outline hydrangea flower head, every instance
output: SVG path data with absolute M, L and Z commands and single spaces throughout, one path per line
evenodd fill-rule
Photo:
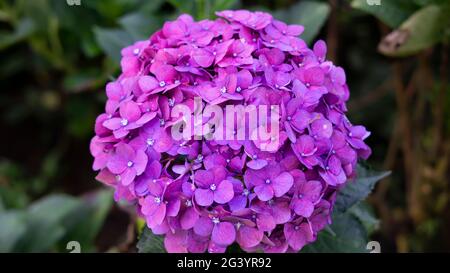
M 275 19 L 268 13 L 242 10 L 217 12 L 218 19 L 195 22 L 191 16 L 183 14 L 174 21 L 165 23 L 163 28 L 144 41 L 140 41 L 122 50 L 121 75 L 106 86 L 107 101 L 104 112 L 96 119 L 95 132 L 90 147 L 98 180 L 115 189 L 115 199 L 129 201 L 154 233 L 163 236 L 167 252 L 224 252 L 231 244 L 238 244 L 244 251 L 285 252 L 299 251 L 306 245 L 315 241 L 319 232 L 331 222 L 331 212 L 337 192 L 354 176 L 358 159 L 367 159 L 371 151 L 364 141 L 371 134 L 362 125 L 352 125 L 345 115 L 349 93 L 344 70 L 326 59 L 326 42 L 317 41 L 311 50 L 300 37 L 304 29 L 301 25 L 289 25 Z M 258 120 L 251 120 L 251 113 L 258 113 Z M 233 116 L 240 111 L 245 114 L 241 118 Z M 183 134 L 183 138 L 175 137 L 174 132 Z

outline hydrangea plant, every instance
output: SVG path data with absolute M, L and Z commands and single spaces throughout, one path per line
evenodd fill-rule
M 147 239 L 151 234 L 164 236 L 164 249 L 169 252 L 225 252 L 230 245 L 237 244 L 243 251 L 286 252 L 297 252 L 317 239 L 319 232 L 331 223 L 333 209 L 340 190 L 356 176 L 358 159 L 367 159 L 371 151 L 364 141 L 370 134 L 363 126 L 352 124 L 345 115 L 349 91 L 344 70 L 326 59 L 327 48 L 325 42 L 317 41 L 311 50 L 300 37 L 304 29 L 299 25 L 288 25 L 275 19 L 268 13 L 242 10 L 228 11 L 217 12 L 219 19 L 196 21 L 189 15 L 183 14 L 174 21 L 168 22 L 147 40 L 140 41 L 122 50 L 121 75 L 106 86 L 107 100 L 104 113 L 98 116 L 95 126 L 96 135 L 91 142 L 91 152 L 95 159 L 93 169 L 99 172 L 96 179 L 114 188 L 116 201 L 125 200 L 135 205 L 138 215 L 144 219 L 151 233 L 144 234 Z M 231 133 L 231 137 L 217 138 L 219 128 L 213 115 L 194 116 L 211 106 L 228 111 L 228 106 L 254 107 L 269 106 L 257 119 L 258 125 L 248 124 L 246 116 L 225 124 L 224 132 Z M 339 201 L 342 207 L 348 208 L 353 199 L 358 200 L 368 195 L 364 190 L 350 191 Z M 199 125 L 202 132 L 198 134 L 194 131 L 177 138 L 173 134 Z M 270 127 L 272 134 L 265 138 L 258 134 L 263 126 Z M 181 117 L 173 113 L 176 106 L 185 106 L 185 114 Z M 368 186 L 385 174 L 367 180 Z M 242 128 L 245 138 L 238 138 L 237 133 Z

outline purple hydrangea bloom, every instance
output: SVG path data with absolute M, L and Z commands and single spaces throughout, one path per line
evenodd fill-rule
M 154 234 L 164 235 L 164 246 L 168 252 L 191 253 L 211 252 L 224 253 L 231 244 L 238 244 L 243 251 L 294 252 L 315 241 L 318 233 L 331 223 L 331 215 L 337 192 L 354 175 L 358 159 L 367 159 L 372 152 L 364 140 L 370 135 L 364 126 L 351 124 L 346 115 L 349 93 L 344 70 L 326 59 L 327 47 L 324 41 L 318 40 L 311 50 L 299 36 L 304 32 L 303 26 L 286 24 L 275 19 L 269 13 L 240 10 L 227 10 L 216 13 L 221 18 L 196 22 L 190 15 L 183 14 L 173 21 L 168 22 L 148 39 L 137 42 L 121 50 L 121 76 L 106 85 L 106 102 L 104 112 L 97 117 L 89 150 L 94 158 L 93 169 L 98 172 L 96 179 L 115 190 L 114 199 L 125 200 L 136 206 L 138 216 L 143 218 Z M 203 116 L 197 121 L 195 115 L 213 105 L 223 110 L 230 106 L 270 106 L 269 110 L 278 109 L 276 120 L 269 120 L 269 114 L 263 123 L 251 129 L 245 118 L 237 118 L 233 124 L 225 124 L 224 129 L 233 133 L 232 138 L 220 139 L 209 138 L 194 131 L 189 134 L 190 139 L 175 138 L 174 132 L 189 125 L 189 118 L 212 136 L 219 128 L 207 126 L 216 116 Z M 279 125 L 277 134 L 265 139 L 259 135 L 260 128 Z M 179 105 L 187 106 L 188 111 L 182 116 L 173 114 Z M 247 131 L 243 140 L 237 137 L 239 130 Z

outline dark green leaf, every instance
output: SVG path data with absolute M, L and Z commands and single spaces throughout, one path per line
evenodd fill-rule
M 356 205 L 349 209 L 349 213 L 356 217 L 363 225 L 369 234 L 370 234 L 379 228 L 379 220 L 375 218 L 371 207 L 365 202 L 360 202 L 360 203 Z
M 295 5 L 294 5 L 288 9 L 275 13 L 275 17 L 285 21 L 291 24 L 298 24 L 303 25 L 305 29 L 304 33 L 299 37 L 306 41 L 309 45 L 317 35 L 327 19 L 330 11 L 330 7 L 327 3 L 314 1 L 303 1 Z
M 382 171 L 384 172 L 369 170 L 364 168 L 358 165 L 357 170 L 357 176 L 354 180 L 347 183 L 344 188 L 340 190 L 336 199 L 335 207 L 338 212 L 344 212 L 354 205 L 367 197 L 374 187 L 377 182 L 390 174 L 390 171 Z
M 35 30 L 35 26 L 32 20 L 28 18 L 23 18 L 19 23 L 13 33 L 7 32 L 3 32 L 5 31 L 0 32 L 0 50 L 2 50 L 21 41 L 25 39 L 32 34 Z
M 120 53 L 122 48 L 132 44 L 133 40 L 132 38 L 126 31 L 118 29 L 108 29 L 96 27 L 94 29 L 95 36 L 98 43 L 105 53 L 113 60 L 117 63 L 120 63 L 121 55 Z
M 143 231 L 137 244 L 137 246 L 139 253 L 165 253 L 164 245 L 162 236 L 154 235 L 151 230 L 146 227 Z
M 444 7 L 435 5 L 431 5 L 423 8 L 416 12 L 403 23 L 398 29 L 387 35 L 379 45 L 379 50 L 384 54 L 390 56 L 406 56 L 414 54 L 424 49 L 428 48 L 441 41 L 449 37 L 450 29 L 450 18 L 448 15 L 450 11 L 450 6 Z
M 366 0 L 354 0 L 350 3 L 353 8 L 358 9 L 373 15 L 390 27 L 395 28 L 397 27 L 413 13 L 417 9 L 417 5 L 415 5 L 412 1 L 408 0 L 382 1 L 380 5 L 369 5 Z
M 16 244 L 21 237 L 22 237 L 26 230 L 26 216 L 24 212 L 12 210 L 5 212 L 0 212 L 0 221 L 1 225 L 0 232 L 0 253 L 13 252 Z
M 301 252 L 308 253 L 358 253 L 367 252 L 366 247 L 368 240 L 367 232 L 364 227 L 353 215 L 347 213 L 345 214 L 335 214 L 333 218 L 333 222 L 330 227 L 333 231 L 335 235 L 323 231 L 319 233 L 317 240 L 313 243 L 304 247 Z
M 128 34 L 135 40 L 148 39 L 151 34 L 156 31 L 159 26 L 160 26 L 160 22 L 150 15 L 139 12 L 134 12 L 136 13 L 131 13 L 124 16 L 119 19 L 119 23 Z
M 53 195 L 40 200 L 32 205 L 27 212 L 27 230 L 25 236 L 22 237 L 18 246 L 18 252 L 42 252 L 49 251 L 59 239 L 63 237 L 66 231 L 65 227 L 61 224 L 64 220 L 68 216 L 80 207 L 80 202 L 75 198 L 63 194 L 59 195 Z

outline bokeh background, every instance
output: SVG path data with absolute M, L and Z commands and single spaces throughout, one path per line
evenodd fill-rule
M 306 30 L 302 36 L 309 44 L 320 38 L 328 43 L 328 58 L 346 69 L 351 95 L 348 105 L 350 120 L 365 125 L 372 133 L 368 141 L 374 152 L 368 162 L 375 169 L 392 171 L 392 175 L 380 182 L 368 200 L 374 212 L 376 228 L 370 236 L 380 242 L 382 252 L 450 252 L 450 96 L 449 75 L 450 0 L 310 0 L 306 1 L 284 0 L 150 0 L 0 0 L 0 252 L 69 252 L 67 242 L 74 240 L 80 242 L 83 252 L 135 252 L 136 238 L 143 224 L 125 204 L 113 204 L 111 192 L 95 180 L 89 148 L 95 117 L 102 112 L 105 99 L 104 84 L 118 75 L 121 48 L 137 40 L 145 39 L 165 22 L 184 12 L 192 14 L 196 19 L 213 18 L 216 10 L 241 8 L 270 11 L 276 18 L 292 23 L 303 24 Z

